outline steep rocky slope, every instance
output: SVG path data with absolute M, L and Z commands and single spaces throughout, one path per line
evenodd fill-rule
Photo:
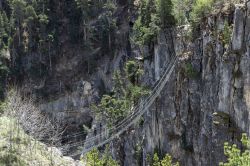
M 150 48 L 146 47 L 140 49 L 130 43 L 129 39 L 137 9 L 130 5 L 128 1 L 119 0 L 113 16 L 117 24 L 117 28 L 111 36 L 112 53 L 102 49 L 100 44 L 95 44 L 91 50 L 81 45 L 81 40 L 73 43 L 70 38 L 71 31 L 78 23 L 71 20 L 78 13 L 71 13 L 67 5 L 74 2 L 60 2 L 55 0 L 51 2 L 53 7 L 50 14 L 57 18 L 57 28 L 58 44 L 51 53 L 52 59 L 51 66 L 45 66 L 48 73 L 42 76 L 32 75 L 32 71 L 39 72 L 44 64 L 49 64 L 48 55 L 41 58 L 39 52 L 34 51 L 17 58 L 12 54 L 13 65 L 20 65 L 21 84 L 25 93 L 34 94 L 43 112 L 52 116 L 63 119 L 67 126 L 66 135 L 81 131 L 83 124 L 93 128 L 96 122 L 90 106 L 98 101 L 103 94 L 110 91 L 112 87 L 112 73 L 116 70 L 122 68 L 126 60 L 136 58 L 142 51 L 144 58 L 143 62 L 145 73 L 141 80 L 142 84 L 150 86 L 159 79 L 164 67 L 175 54 L 179 57 L 179 62 L 170 81 L 154 104 L 143 117 L 140 123 L 129 130 L 111 143 L 113 156 L 125 166 L 144 165 L 148 164 L 147 155 L 156 152 L 160 154 L 170 153 L 174 159 L 180 161 L 181 165 L 217 165 L 219 161 L 223 160 L 223 141 L 239 142 L 241 131 L 250 134 L 249 124 L 250 96 L 250 56 L 249 52 L 250 2 L 242 5 L 237 5 L 222 10 L 204 19 L 196 39 L 192 41 L 188 38 L 187 32 L 190 27 L 186 26 L 162 30 L 158 36 L 158 41 Z M 225 26 L 225 22 L 233 26 L 232 42 L 228 43 L 223 42 L 221 36 Z M 84 140 L 86 134 L 82 134 L 68 141 L 75 141 Z M 93 27 L 97 26 L 98 15 L 89 22 Z M 0 0 L 0 9 L 2 4 Z
M 43 12 L 48 16 L 48 24 L 40 28 L 38 25 L 36 29 L 43 29 L 42 35 L 37 32 L 33 29 L 29 29 L 29 33 L 31 40 L 29 40 L 30 48 L 25 52 L 23 48 L 25 41 L 23 34 L 26 30 L 21 26 L 20 31 L 13 35 L 13 49 L 11 49 L 11 56 L 9 59 L 9 66 L 12 72 L 11 78 L 8 82 L 12 85 L 18 85 L 22 90 L 24 94 L 32 95 L 41 109 L 42 112 L 55 118 L 63 119 L 67 129 L 65 135 L 74 133 L 83 132 L 83 125 L 90 127 L 94 117 L 90 108 L 91 105 L 99 101 L 101 96 L 105 93 L 109 92 L 112 87 L 112 71 L 122 68 L 125 60 L 131 57 L 131 50 L 128 35 L 131 28 L 132 13 L 135 8 L 126 1 L 117 1 L 114 6 L 108 6 L 108 1 L 98 1 L 88 2 L 90 12 L 86 23 L 82 23 L 83 16 L 75 0 L 65 1 L 43 1 L 37 3 L 44 8 Z M 0 8 L 4 10 L 7 14 L 11 13 L 8 1 L 0 1 Z M 81 140 L 85 138 L 86 133 L 82 133 L 75 138 L 73 142 Z M 43 35 L 47 36 L 45 41 L 41 40 L 35 41 Z M 109 29 L 111 24 L 115 24 L 112 30 Z M 19 39 L 17 34 L 22 33 Z M 40 9 L 34 9 L 38 13 Z M 51 41 L 47 37 L 53 38 Z M 92 31 L 87 33 L 86 30 Z M 67 141 L 72 142 L 72 140 Z
M 43 166 L 47 165 L 64 166 L 77 166 L 81 164 L 75 161 L 69 157 L 64 157 L 59 150 L 54 147 L 48 147 L 44 144 L 38 141 L 26 134 L 22 128 L 18 127 L 15 119 L 5 116 L 0 116 L 0 139 L 1 137 L 0 146 L 0 166 L 23 166 L 32 165 Z
M 236 5 L 220 11 L 203 20 L 199 37 L 192 42 L 181 36 L 188 34 L 184 30 L 188 27 L 183 27 L 176 33 L 169 33 L 165 32 L 159 35 L 158 43 L 154 48 L 155 51 L 153 60 L 144 62 L 146 71 L 145 82 L 158 79 L 162 68 L 171 58 L 171 52 L 175 46 L 176 53 L 179 58 L 179 62 L 169 84 L 167 84 L 161 95 L 152 107 L 144 117 L 144 123 L 137 126 L 126 133 L 114 146 L 116 150 L 113 154 L 121 158 L 124 165 L 143 165 L 147 164 L 147 155 L 156 152 L 160 154 L 170 153 L 176 160 L 180 161 L 181 165 L 216 165 L 224 159 L 223 150 L 223 145 L 224 141 L 239 143 L 242 132 L 250 133 L 249 128 L 249 70 L 250 55 L 249 52 L 249 18 L 250 2 L 240 5 Z M 226 44 L 222 41 L 221 35 L 225 29 L 225 21 L 233 26 L 232 40 Z

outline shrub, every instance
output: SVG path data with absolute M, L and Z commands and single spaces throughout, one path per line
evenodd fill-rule
M 103 95 L 101 102 L 96 106 L 92 106 L 93 110 L 98 114 L 96 115 L 104 116 L 107 120 L 109 126 L 110 126 L 126 116 L 131 110 L 133 104 L 136 104 L 141 97 L 148 94 L 150 92 L 144 87 L 137 84 L 139 83 L 135 81 L 134 77 L 139 77 L 143 72 L 140 68 L 138 63 L 137 63 L 133 61 L 128 61 L 125 66 L 125 74 L 122 76 L 120 72 L 116 72 L 115 71 L 113 80 L 114 82 L 114 87 L 111 94 L 109 95 Z
M 169 26 L 175 25 L 176 21 L 174 16 L 173 15 L 173 5 L 172 0 L 142 0 L 141 2 L 140 0 L 140 5 L 139 16 L 135 23 L 133 28 L 134 32 L 133 38 L 132 38 L 136 44 L 143 45 L 147 45 L 156 40 L 157 35 L 159 32 L 161 28 L 166 28 Z
M 62 157 L 57 153 L 53 151 L 49 151 L 49 148 L 32 137 L 26 134 L 15 118 L 4 116 L 0 116 L 0 166 L 18 166 L 37 165 L 41 165 L 68 166 L 73 164 L 72 162 L 67 160 Z
M 248 139 L 246 134 L 243 134 L 242 137 L 241 141 L 245 148 L 244 152 L 243 150 L 242 152 L 235 144 L 231 145 L 230 146 L 228 142 L 225 142 L 224 147 L 224 153 L 228 158 L 227 162 L 224 163 L 222 162 L 218 165 L 223 166 L 249 166 L 250 164 L 250 139 Z
M 27 19 L 25 20 L 28 22 L 32 21 L 37 18 L 37 15 L 34 8 L 33 7 L 29 5 L 30 6 L 27 6 L 25 10 L 25 14 Z
M 39 14 L 38 17 L 39 17 L 39 21 L 41 25 L 47 25 L 49 23 L 49 19 L 47 15 L 45 14 Z
M 28 98 L 25 96 L 21 95 L 21 93 L 15 89 L 13 89 L 8 92 L 6 96 L 6 99 L 4 107 L 5 109 L 5 113 L 12 118 L 15 118 L 18 122 L 24 131 L 30 134 L 30 135 L 38 140 L 50 140 L 52 141 L 48 143 L 51 143 L 59 145 L 61 144 L 60 140 L 64 129 L 63 124 L 63 123 L 51 117 L 42 114 L 39 108 L 34 105 L 34 102 L 32 98 Z
M 142 0 L 141 2 L 140 0 L 140 5 L 139 16 L 134 25 L 133 30 L 134 33 L 132 39 L 136 44 L 143 45 L 147 45 L 151 42 L 155 40 L 158 32 L 159 32 L 160 28 L 161 20 L 159 13 L 159 9 L 156 4 L 155 1 L 151 0 Z
M 179 166 L 179 165 L 178 161 L 177 163 L 173 163 L 172 158 L 169 154 L 165 154 L 167 155 L 161 160 L 159 158 L 156 152 L 153 157 L 153 161 L 152 166 Z
M 108 153 L 108 149 L 106 146 L 106 149 L 103 155 L 101 155 L 97 149 L 94 149 L 88 153 L 82 158 L 81 157 L 81 162 L 85 164 L 84 165 L 86 164 L 86 166 L 118 166 L 120 165 L 116 162 L 118 161 L 113 160 L 109 152 Z
M 9 32 L 10 30 L 9 21 L 5 12 L 0 11 L 0 51 L 4 50 L 2 49 L 7 49 L 8 47 Z
M 192 21 L 195 22 L 195 23 L 200 21 L 203 17 L 211 12 L 213 3 L 214 3 L 214 0 L 196 0 L 196 1 L 192 9 L 191 16 Z
M 131 83 L 135 84 L 137 80 L 135 80 L 143 74 L 143 70 L 140 68 L 139 64 L 134 61 L 128 61 L 125 66 L 125 71 L 128 78 L 130 82 L 133 82 Z
M 229 25 L 227 21 L 224 23 L 224 27 L 222 35 L 222 40 L 225 47 L 229 47 L 228 46 L 231 40 L 231 37 L 233 29 L 232 26 Z
M 6 107 L 6 103 L 4 102 L 0 102 L 0 115 L 3 114 L 6 108 L 4 107 Z
M 134 25 L 133 30 L 133 35 L 132 39 L 136 44 L 141 45 L 146 45 L 155 40 L 158 32 L 159 32 L 160 28 L 159 27 L 156 23 L 157 22 L 159 22 L 159 18 L 155 15 L 154 16 L 154 22 L 152 22 L 147 26 L 143 25 L 141 21 L 142 18 L 140 17 L 137 19 Z
M 198 72 L 194 69 L 191 63 L 187 63 L 184 68 L 185 73 L 188 77 L 193 78 L 197 77 L 198 76 Z
M 157 0 L 157 13 L 159 16 L 161 22 L 160 26 L 164 28 L 168 26 L 170 26 L 175 25 L 176 21 L 174 16 L 173 15 L 173 5 L 172 0 Z
M 190 15 L 189 17 L 192 8 L 193 2 L 189 0 L 173 0 L 173 11 L 177 24 L 180 25 L 187 24 L 190 19 Z
M 93 107 L 97 114 L 100 114 L 105 116 L 105 118 L 107 118 L 109 126 L 114 123 L 118 120 L 124 117 L 127 113 L 127 111 L 130 107 L 131 106 L 129 102 L 125 98 L 121 99 L 119 99 L 113 96 L 108 95 L 104 95 L 101 100 L 100 104 L 96 107 L 95 106 Z

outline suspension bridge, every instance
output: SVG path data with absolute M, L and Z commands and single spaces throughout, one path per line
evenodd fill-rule
M 135 124 L 139 121 L 141 116 L 151 107 L 157 97 L 158 97 L 168 81 L 169 81 L 170 77 L 174 70 L 176 64 L 178 60 L 177 56 L 173 56 L 169 63 L 165 64 L 164 71 L 162 75 L 159 80 L 155 83 L 154 87 L 148 95 L 142 99 L 138 105 L 134 107 L 129 115 L 117 124 L 113 125 L 109 128 L 110 127 L 105 127 L 97 134 L 91 137 L 87 137 L 84 141 L 78 142 L 70 145 L 68 148 L 80 146 L 83 146 L 83 150 L 79 153 L 74 153 L 76 154 L 70 155 L 73 157 L 86 154 L 88 152 L 95 148 L 101 147 L 102 146 L 108 143 L 114 139 L 118 137 L 130 127 L 134 124 Z

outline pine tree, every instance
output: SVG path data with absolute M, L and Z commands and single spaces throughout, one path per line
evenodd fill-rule
M 157 5 L 158 12 L 161 20 L 161 25 L 164 29 L 165 28 L 168 26 L 174 25 L 176 21 L 175 20 L 174 16 L 173 15 L 173 5 L 172 0 L 158 0 Z
M 10 30 L 9 25 L 8 19 L 5 12 L 3 12 L 1 13 L 0 11 L 0 50 L 4 48 L 8 45 L 8 34 Z
M 37 15 L 34 8 L 32 7 L 34 6 L 28 5 L 25 9 L 25 13 L 26 21 L 30 21 L 28 22 L 32 21 L 37 18 Z
M 25 16 L 25 14 L 26 2 L 23 0 L 13 0 L 11 5 L 12 7 L 12 11 L 13 11 L 12 15 L 16 22 L 17 26 L 21 26 L 21 24 Z
M 4 24 L 2 15 L 0 12 L 0 51 L 2 49 L 4 44 L 3 41 L 3 37 L 5 33 Z
M 7 16 L 5 11 L 3 11 L 2 14 L 2 16 L 4 27 L 6 34 L 9 34 L 10 32 L 9 20 Z

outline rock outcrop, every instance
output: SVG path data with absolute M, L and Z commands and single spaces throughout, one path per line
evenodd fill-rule
M 175 51 L 180 60 L 170 81 L 162 92 L 161 95 L 152 107 L 143 117 L 145 123 L 136 126 L 126 133 L 118 142 L 124 142 L 122 145 L 114 144 L 114 149 L 119 149 L 113 154 L 121 158 L 125 165 L 147 165 L 147 154 L 153 154 L 155 151 L 162 155 L 169 153 L 183 165 L 197 165 L 201 166 L 206 165 L 218 165 L 219 162 L 225 160 L 223 149 L 224 142 L 227 141 L 238 144 L 240 140 L 242 131 L 250 134 L 250 123 L 249 119 L 250 115 L 249 98 L 250 79 L 249 75 L 250 69 L 249 34 L 250 25 L 249 23 L 250 17 L 249 13 L 250 7 L 250 1 L 246 4 L 242 5 L 236 5 L 225 13 L 220 12 L 205 19 L 201 31 L 200 37 L 191 42 L 184 37 L 179 37 L 179 29 L 175 35 L 172 30 L 170 33 L 165 32 L 159 35 L 159 39 L 158 43 L 155 47 L 155 52 L 153 61 L 145 61 L 145 82 L 151 82 L 147 79 L 157 80 L 163 67 L 171 58 L 171 52 L 175 46 Z M 225 22 L 232 23 L 233 28 L 233 32 L 230 43 L 223 43 L 221 36 L 225 26 Z M 175 40 L 170 36 L 175 36 Z M 184 27 L 181 32 L 183 33 Z
M 154 82 L 160 78 L 165 66 L 175 55 L 179 57 L 179 61 L 169 82 L 153 105 L 142 118 L 140 123 L 132 127 L 119 138 L 111 143 L 112 154 L 121 164 L 126 166 L 147 165 L 149 161 L 147 156 L 157 152 L 162 155 L 169 153 L 173 156 L 174 160 L 179 161 L 181 165 L 193 166 L 216 165 L 226 158 L 223 154 L 223 143 L 227 141 L 239 143 L 242 131 L 250 134 L 250 32 L 250 1 L 245 4 L 232 6 L 225 12 L 221 11 L 204 19 L 200 31 L 199 37 L 192 41 L 188 36 L 188 25 L 177 28 L 170 28 L 160 32 L 153 48 L 144 47 L 143 52 L 145 57 L 143 61 L 145 73 L 141 79 L 141 83 L 152 87 Z M 114 56 L 107 55 L 98 48 L 90 51 L 75 46 L 67 40 L 67 32 L 59 32 L 61 49 L 53 64 L 53 70 L 48 77 L 32 79 L 30 75 L 25 75 L 22 83 L 26 92 L 35 93 L 42 111 L 55 117 L 63 119 L 69 127 L 67 133 L 79 132 L 84 124 L 89 127 L 96 125 L 95 118 L 91 111 L 91 105 L 98 102 L 101 96 L 112 89 L 112 74 L 116 69 L 121 69 L 127 59 L 138 57 L 139 50 L 130 43 L 129 35 L 132 30 L 130 25 L 136 14 L 130 7 L 127 1 L 120 0 L 115 17 L 119 23 L 113 39 L 117 44 L 112 49 Z M 39 54 L 34 54 L 21 57 L 22 71 L 25 73 L 35 67 L 37 70 L 36 59 L 39 59 Z M 233 26 L 233 32 L 230 43 L 225 43 L 222 39 L 225 22 Z M 74 141 L 84 140 L 85 136 L 79 137 Z M 66 23 L 70 18 L 59 18 Z

